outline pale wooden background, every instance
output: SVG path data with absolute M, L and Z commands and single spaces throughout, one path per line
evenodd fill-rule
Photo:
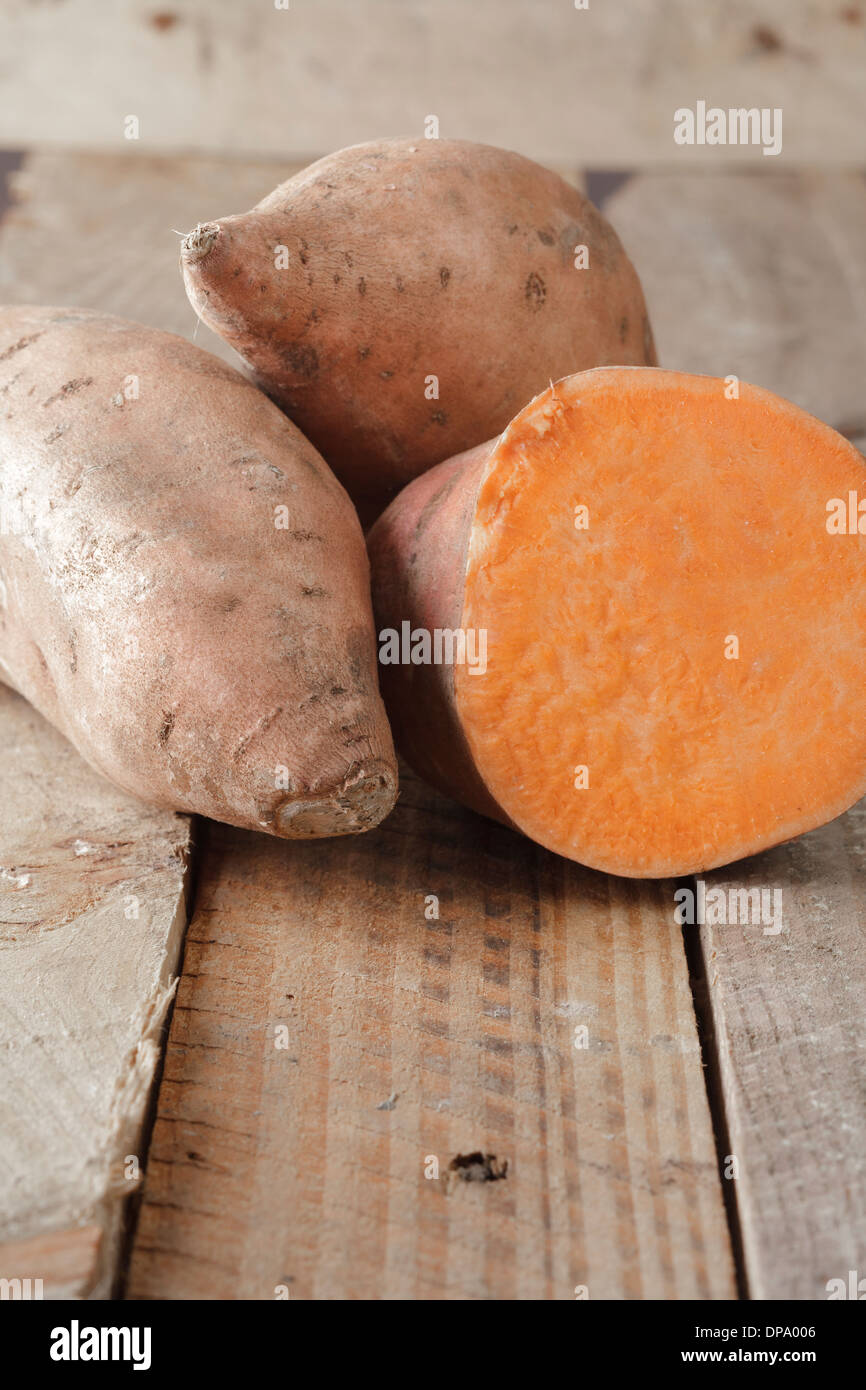
M 295 1298 L 575 1298 L 733 1298 L 823 1298 L 827 1279 L 866 1269 L 866 918 L 863 807 L 802 840 L 709 877 L 714 883 L 782 887 L 786 922 L 778 938 L 740 927 L 681 933 L 673 922 L 673 884 L 633 884 L 578 869 L 450 804 L 407 775 L 398 809 L 380 830 L 358 840 L 296 846 L 152 812 L 102 784 L 16 696 L 0 695 L 0 1043 L 14 1060 L 0 1095 L 0 1276 L 44 1276 L 48 1295 L 269 1299 L 283 1282 Z M 862 81 L 866 7 L 791 0 L 768 3 L 552 3 L 293 0 L 288 14 L 261 2 L 7 4 L 0 9 L 0 180 L 9 200 L 0 224 L 0 301 L 84 303 L 182 333 L 231 356 L 192 316 L 177 273 L 177 229 L 252 204 L 307 157 L 378 134 L 418 133 L 427 114 L 439 115 L 442 134 L 494 141 L 553 164 L 603 204 L 642 275 L 663 364 L 756 380 L 866 443 L 866 95 Z M 671 138 L 673 109 L 696 102 L 784 107 L 785 150 L 775 161 L 754 150 L 678 150 Z M 508 1177 L 488 1184 L 424 1178 L 424 1161 L 478 1150 L 509 1161 Z M 187 947 L 168 1038 L 159 1030 L 171 1001 L 188 911 Z M 126 115 L 140 116 L 141 140 L 122 139 Z M 288 1024 L 292 1048 L 274 1051 L 275 1024 Z M 440 922 L 423 918 L 428 892 L 443 902 Z M 574 1048 L 574 1027 L 587 1025 L 589 1048 Z M 737 1180 L 723 1177 L 727 1154 L 738 1158 Z
M 384 134 L 419 135 L 426 115 L 438 115 L 442 134 L 503 144 L 541 160 L 594 169 L 733 162 L 779 163 L 752 149 L 687 149 L 672 144 L 673 111 L 702 99 L 723 107 L 783 107 L 785 164 L 862 165 L 866 122 L 866 14 L 862 0 L 595 0 L 577 11 L 572 0 L 290 0 L 290 10 L 276 11 L 272 0 L 67 0 L 62 4 L 5 0 L 0 11 L 0 147 L 53 146 L 116 150 L 123 141 L 124 117 L 139 116 L 142 151 L 272 155 L 297 160 Z

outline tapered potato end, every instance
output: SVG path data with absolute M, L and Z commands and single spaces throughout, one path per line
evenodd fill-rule
M 183 238 L 181 245 L 181 257 L 183 262 L 192 264 L 201 260 L 212 250 L 220 235 L 220 228 L 218 223 L 211 222 L 198 225 Z
M 395 769 L 381 760 L 356 769 L 346 780 L 344 785 L 325 796 L 301 796 L 288 798 L 278 806 L 272 828 L 277 835 L 291 839 L 307 839 L 364 833 L 378 825 L 393 809 L 397 796 L 397 777 Z

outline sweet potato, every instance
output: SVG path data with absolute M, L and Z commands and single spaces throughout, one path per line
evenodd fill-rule
M 397 787 L 393 748 L 377 685 L 367 561 L 357 517 L 343 489 L 296 427 L 241 374 L 178 337 L 86 311 L 44 308 L 4 308 L 0 321 L 0 678 L 23 694 L 105 775 L 147 801 L 292 838 L 367 830 L 391 808 Z
M 842 813 L 866 791 L 866 544 L 849 497 L 866 489 L 863 459 L 846 440 L 805 412 L 761 389 L 713 379 L 646 368 L 611 368 L 575 375 L 550 388 L 522 410 L 500 438 L 435 468 L 406 487 L 368 535 L 381 663 L 380 679 L 398 747 L 421 775 L 467 805 L 511 825 L 551 850 L 601 870 L 634 877 L 679 875 L 709 869 L 793 837 Z M 459 630 L 468 644 L 427 665 L 424 635 Z
M 252 366 L 257 380 L 318 447 L 350 493 L 365 521 L 373 518 L 400 487 L 435 463 L 488 439 L 552 379 L 596 365 L 655 363 L 653 341 L 638 278 L 612 228 L 588 200 L 557 176 L 518 154 L 461 140 L 382 140 L 341 150 L 285 182 L 248 213 L 200 225 L 182 242 L 181 260 L 187 290 L 195 310 Z

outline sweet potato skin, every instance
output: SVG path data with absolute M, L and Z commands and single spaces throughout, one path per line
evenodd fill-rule
M 336 152 L 284 183 L 250 211 L 198 227 L 183 243 L 181 261 L 187 291 L 196 312 L 250 364 L 259 383 L 312 440 L 344 483 L 365 521 L 372 519 L 403 485 L 430 467 L 493 436 L 552 379 L 599 364 L 654 364 L 656 354 L 639 280 L 613 230 L 590 202 L 556 175 L 517 154 L 469 141 L 382 140 Z M 575 267 L 578 247 L 588 248 L 589 268 Z M 288 256 L 287 268 L 276 267 L 280 246 Z
M 391 808 L 397 788 L 393 748 L 377 686 L 366 558 L 358 520 L 343 489 L 299 431 L 239 373 L 178 337 L 81 310 L 41 308 L 0 309 L 0 678 L 24 695 L 107 777 L 150 802 L 293 838 L 367 829 Z
M 405 620 L 416 630 L 457 629 L 461 626 L 469 540 L 478 489 L 495 441 L 490 441 L 433 468 L 409 484 L 379 518 L 368 534 L 374 612 L 380 638 L 384 629 L 398 630 Z M 486 816 L 511 824 L 486 787 L 473 761 L 456 707 L 453 665 L 422 667 L 405 664 L 381 664 L 380 682 L 398 749 L 417 773 L 439 790 Z

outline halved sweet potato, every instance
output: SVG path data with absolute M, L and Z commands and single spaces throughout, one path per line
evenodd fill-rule
M 796 407 L 758 388 L 699 377 L 642 367 L 588 371 L 561 381 L 531 402 L 497 440 L 443 464 L 407 486 L 368 536 L 381 655 L 382 686 L 398 746 L 421 775 L 462 801 L 523 831 L 542 845 L 595 868 L 640 878 L 706 870 L 790 838 L 839 815 L 866 791 L 866 535 L 838 533 L 832 501 L 866 488 L 863 459 L 846 440 Z M 463 664 L 426 664 L 421 633 L 459 629 L 471 640 Z

